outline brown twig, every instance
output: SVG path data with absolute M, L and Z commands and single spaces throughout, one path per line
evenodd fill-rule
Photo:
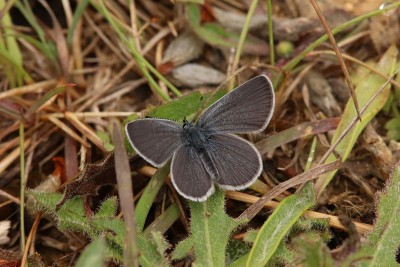
M 32 226 L 31 230 L 29 234 L 24 248 L 23 255 L 21 263 L 21 266 L 27 266 L 27 261 L 30 245 L 33 239 L 33 237 L 36 233 L 39 223 L 41 218 L 42 212 L 39 212 L 36 216 L 35 220 Z
M 122 135 L 120 131 L 120 125 L 114 121 L 113 126 L 113 139 L 115 147 L 115 168 L 117 183 L 119 197 L 125 223 L 126 235 L 125 235 L 124 258 L 124 266 L 139 266 L 138 257 L 139 259 L 139 251 L 137 246 L 136 225 L 136 219 L 134 210 L 133 193 L 129 162 L 125 149 Z
M 245 218 L 251 220 L 263 207 L 267 202 L 271 200 L 276 196 L 282 193 L 288 189 L 295 186 L 306 182 L 312 180 L 325 173 L 329 172 L 338 168 L 341 164 L 341 160 L 339 159 L 333 162 L 324 165 L 320 165 L 316 167 L 311 169 L 307 172 L 298 175 L 278 185 L 273 188 L 267 193 L 262 196 L 257 202 L 252 205 L 239 216 L 239 220 Z
M 306 211 L 303 215 L 310 218 L 323 219 L 328 219 L 331 226 L 337 229 L 346 230 L 346 229 L 340 222 L 338 216 L 335 216 L 318 212 L 312 211 Z M 260 198 L 260 197 L 255 196 L 240 192 L 232 191 L 226 191 L 225 195 L 229 198 L 235 200 L 247 203 L 252 204 L 256 203 Z M 373 228 L 373 226 L 368 224 L 358 222 L 354 222 L 355 225 L 358 232 L 362 234 L 366 234 L 370 232 Z M 279 202 L 271 200 L 264 203 L 264 207 L 274 209 L 279 205 Z
M 359 121 L 361 121 L 361 116 L 358 103 L 353 84 L 352 84 L 349 72 L 341 54 L 340 50 L 328 25 L 316 1 L 317 0 L 310 0 L 310 1 L 314 8 L 325 30 L 333 48 L 337 56 L 338 60 L 343 72 L 351 94 L 358 116 Z

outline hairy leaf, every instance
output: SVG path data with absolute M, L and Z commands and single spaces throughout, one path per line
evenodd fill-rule
M 85 212 L 83 198 L 75 197 L 67 201 L 56 211 L 56 204 L 62 199 L 62 195 L 58 193 L 50 193 L 36 192 L 32 190 L 27 193 L 36 200 L 37 209 L 45 212 L 53 217 L 57 222 L 57 227 L 62 231 L 70 230 L 83 233 L 94 239 L 100 234 L 104 236 L 107 244 L 106 255 L 107 259 L 116 261 L 122 264 L 123 258 L 123 250 L 125 239 L 125 229 L 124 222 L 116 216 L 117 208 L 117 198 L 113 197 L 104 201 L 99 208 L 92 216 L 88 217 Z M 140 232 L 137 237 L 138 246 L 140 254 L 139 260 L 140 266 L 167 266 L 169 264 L 164 255 L 164 251 L 166 247 L 165 242 L 160 234 L 152 233 L 152 236 L 147 236 Z
M 361 249 L 360 253 L 360 257 L 364 257 L 365 260 L 362 262 L 361 266 L 398 266 L 399 264 L 396 260 L 396 254 L 399 249 L 400 243 L 400 218 L 399 214 L 400 208 L 400 166 L 398 163 L 392 175 L 387 184 L 386 188 L 380 194 L 377 204 L 377 217 L 372 233 L 368 236 L 368 240 Z
M 221 190 L 217 190 L 206 202 L 189 202 L 190 206 L 192 219 L 190 226 L 190 236 L 186 239 L 182 241 L 184 245 L 177 246 L 178 250 L 174 252 L 173 258 L 181 258 L 184 254 L 182 250 L 190 248 L 193 243 L 195 258 L 195 264 L 198 266 L 225 266 L 225 253 L 229 238 L 233 230 L 237 228 L 241 224 L 245 222 L 244 220 L 239 221 L 228 216 L 224 210 L 224 194 Z

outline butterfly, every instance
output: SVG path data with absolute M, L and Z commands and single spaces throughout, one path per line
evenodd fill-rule
M 171 180 L 178 193 L 185 198 L 194 201 L 205 201 L 214 191 L 216 185 L 225 190 L 241 190 L 251 185 L 258 178 L 262 171 L 262 160 L 260 154 L 253 144 L 234 134 L 261 131 L 266 128 L 273 114 L 275 99 L 272 83 L 267 76 L 259 75 L 242 84 L 208 107 L 200 116 L 197 121 L 188 121 L 184 119 L 182 125 L 168 119 L 146 118 L 129 122 L 126 126 L 126 134 L 132 146 L 139 155 L 155 167 L 160 167 L 166 164 L 172 157 L 171 168 Z

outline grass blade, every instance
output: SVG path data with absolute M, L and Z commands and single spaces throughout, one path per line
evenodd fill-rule
M 74 16 L 71 25 L 68 30 L 67 35 L 67 43 L 70 44 L 75 30 L 78 23 L 81 18 L 86 7 L 89 2 L 89 0 L 83 0 L 79 2 L 79 3 L 74 14 Z
M 358 137 L 367 124 L 370 122 L 385 105 L 389 96 L 390 88 L 388 87 L 381 93 L 375 99 L 362 115 L 362 121 L 357 123 L 346 135 L 340 142 L 335 149 L 337 153 L 341 156 L 343 161 L 345 161 L 349 155 Z M 382 77 L 371 73 L 356 87 L 356 95 L 362 110 L 366 106 L 368 102 L 385 81 Z M 389 76 L 395 66 L 398 53 L 397 47 L 393 46 L 382 56 L 376 67 L 376 68 L 386 75 Z M 344 111 L 341 119 L 332 140 L 332 144 L 335 142 L 357 115 L 357 113 L 351 100 L 349 100 Z M 332 179 L 336 171 L 333 171 L 319 177 L 315 185 L 317 195 L 321 194 Z M 326 163 L 333 162 L 336 158 L 332 153 L 325 162 Z
M 300 216 L 309 208 L 315 204 L 315 195 L 311 183 L 309 182 L 300 195 L 291 195 L 283 200 L 261 228 L 247 260 L 246 266 L 265 266 L 271 258 L 285 236 Z
M 166 164 L 166 165 L 158 169 L 157 171 L 150 180 L 143 193 L 136 207 L 136 216 L 138 231 L 143 231 L 145 222 L 148 214 L 153 203 L 161 187 L 164 183 L 170 171 L 170 164 Z

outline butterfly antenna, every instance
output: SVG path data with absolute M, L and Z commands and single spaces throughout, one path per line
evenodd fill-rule
M 192 123 L 196 122 L 198 119 L 201 113 L 204 109 L 205 102 L 208 102 L 206 101 L 202 101 L 204 100 L 204 96 L 201 96 L 199 100 L 198 104 L 196 108 L 196 112 L 192 120 Z

